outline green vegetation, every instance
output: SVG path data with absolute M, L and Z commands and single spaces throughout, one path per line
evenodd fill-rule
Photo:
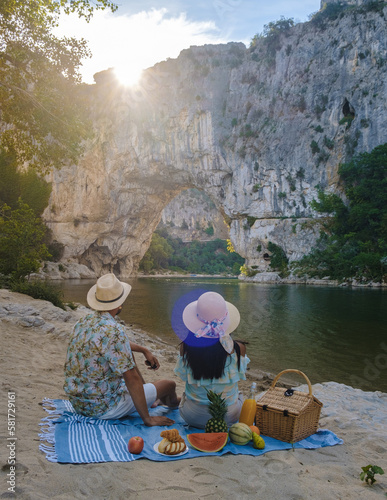
M 373 485 L 376 481 L 375 476 L 374 478 L 375 474 L 378 474 L 382 475 L 384 474 L 384 470 L 380 467 L 375 465 L 369 465 L 365 467 L 362 467 L 362 471 L 360 474 L 360 479 L 368 484 Z
M 223 240 L 218 239 L 208 242 L 204 242 L 194 241 L 190 243 L 183 243 L 181 239 L 171 238 L 166 231 L 158 231 L 153 234 L 151 244 L 140 264 L 140 269 L 148 273 L 157 270 L 171 270 L 179 272 L 214 274 L 239 274 L 240 268 L 244 261 L 244 259 L 232 249 L 232 245 Z
M 312 152 L 312 154 L 316 154 L 316 153 L 320 152 L 320 149 L 316 141 L 314 140 L 313 140 L 310 145 Z
M 353 116 L 345 116 L 347 117 L 343 117 L 339 122 L 339 125 L 346 125 L 347 130 L 351 125 L 354 118 Z
M 309 275 L 320 277 L 329 276 L 334 279 L 356 278 L 370 280 L 382 280 L 387 274 L 387 144 L 376 147 L 371 153 L 363 153 L 356 156 L 349 162 L 340 166 L 339 173 L 344 185 L 344 193 L 348 201 L 346 204 L 338 195 L 319 192 L 318 201 L 314 200 L 311 205 L 316 211 L 333 215 L 325 225 L 316 246 L 310 254 L 302 259 L 299 263 L 298 273 L 303 272 Z
M 334 141 L 330 139 L 326 136 L 324 136 L 324 141 L 323 141 L 325 146 L 329 149 L 332 150 L 334 147 Z
M 7 204 L 11 209 L 16 209 L 20 198 L 33 210 L 36 215 L 41 215 L 48 204 L 49 197 L 51 192 L 51 186 L 43 179 L 31 168 L 24 170 L 18 170 L 15 155 L 0 151 L 0 206 Z
M 140 264 L 140 269 L 144 270 L 145 272 L 149 272 L 153 269 L 164 269 L 168 268 L 168 262 L 173 253 L 173 249 L 167 240 L 158 233 L 156 231 L 152 236 L 151 244 L 144 256 Z
M 210 223 L 207 228 L 206 228 L 204 232 L 208 235 L 211 236 L 215 235 L 214 234 L 214 228 Z
M 327 22 L 335 20 L 343 15 L 344 11 L 347 10 L 348 6 L 346 3 L 336 2 L 338 3 L 325 3 L 322 9 L 316 13 L 312 15 L 310 21 L 316 26 L 320 28 L 325 28 Z
M 288 273 L 287 268 L 288 270 L 288 259 L 283 249 L 279 246 L 269 241 L 268 245 L 268 249 L 271 253 L 270 262 L 270 266 L 273 270 L 278 271 L 281 277 L 285 277 Z
M 289 31 L 294 25 L 294 18 L 286 18 L 282 16 L 278 21 L 271 22 L 264 26 L 262 34 L 257 34 L 252 38 L 249 49 L 254 50 L 257 46 L 260 40 L 262 40 L 263 47 L 266 47 L 266 60 L 269 64 L 273 64 L 275 60 L 275 55 L 277 51 L 281 49 L 281 38 L 284 34 L 286 36 Z M 288 44 L 286 51 L 287 55 L 289 55 L 291 49 Z M 257 55 L 253 54 L 252 57 L 253 60 L 259 60 Z
M 270 50 L 276 51 L 280 48 L 279 43 L 280 39 L 280 35 L 288 32 L 290 28 L 294 26 L 294 19 L 290 18 L 286 19 L 283 15 L 279 20 L 271 22 L 264 26 L 262 34 L 256 34 L 252 39 L 250 44 L 250 48 L 255 47 L 260 39 L 264 39 L 266 43 Z
M 0 150 L 15 155 L 18 166 L 28 162 L 30 166 L 44 172 L 66 160 L 75 161 L 81 151 L 81 141 L 90 135 L 91 128 L 88 123 L 85 110 L 85 97 L 81 92 L 79 67 L 83 58 L 91 57 L 85 41 L 67 37 L 61 38 L 54 36 L 53 31 L 58 24 L 59 14 L 62 9 L 66 13 L 75 12 L 89 20 L 94 9 L 116 8 L 109 0 L 28 0 L 1 0 L 0 5 L 0 106 L 2 123 L 9 126 L 3 128 L 0 137 Z
M 248 277 L 252 277 L 256 275 L 258 272 L 258 271 L 252 268 L 250 268 L 244 264 L 244 265 L 240 267 L 240 273 Z
M 52 304 L 65 310 L 65 305 L 63 301 L 63 292 L 53 284 L 46 281 L 19 281 L 12 282 L 10 287 L 12 291 L 25 294 L 37 299 L 46 300 L 51 302 Z M 76 307 L 72 302 L 68 305 L 71 309 L 75 309 Z
M 258 219 L 257 217 L 249 216 L 247 216 L 247 221 L 248 227 L 250 227 L 251 228 Z
M 43 222 L 28 205 L 19 200 L 17 209 L 13 210 L 5 204 L 0 211 L 0 273 L 11 276 L 14 280 L 22 280 L 31 273 L 38 271 L 41 261 L 48 258 L 49 254 L 46 246 L 43 241 L 46 233 L 46 228 Z
M 365 14 L 371 11 L 378 12 L 383 16 L 383 10 L 386 4 L 386 2 L 376 0 L 374 1 L 367 2 L 360 6 L 354 5 L 350 5 L 346 2 L 324 3 L 323 8 L 319 11 L 311 15 L 310 18 L 311 23 L 321 29 L 325 29 L 327 25 L 330 21 L 334 21 L 343 17 L 346 13 Z

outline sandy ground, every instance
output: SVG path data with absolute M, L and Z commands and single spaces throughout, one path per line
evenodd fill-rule
M 86 308 L 65 312 L 48 303 L 0 289 L 1 371 L 2 401 L 0 498 L 37 499 L 110 499 L 114 500 L 155 498 L 160 499 L 230 499 L 289 500 L 376 499 L 387 498 L 387 475 L 377 477 L 377 482 L 371 487 L 359 480 L 360 467 L 370 464 L 381 466 L 387 473 L 387 393 L 367 393 L 336 383 L 317 384 L 313 392 L 324 404 L 320 426 L 331 430 L 344 440 L 344 445 L 315 450 L 275 451 L 259 457 L 226 455 L 218 457 L 207 457 L 164 463 L 141 460 L 129 463 L 112 463 L 81 465 L 66 465 L 50 463 L 39 449 L 39 423 L 46 414 L 41 405 L 43 398 L 64 398 L 63 385 L 63 366 L 67 344 L 67 336 L 75 321 L 86 312 Z M 151 339 L 144 333 L 134 332 L 135 341 L 145 343 L 160 358 L 161 366 L 157 373 L 142 370 L 147 381 L 157 378 L 173 378 L 173 369 L 177 354 L 176 347 Z M 16 494 L 8 490 L 10 449 L 7 425 L 7 403 L 9 393 L 14 393 L 16 402 Z M 240 386 L 245 395 L 252 380 L 256 378 L 261 387 L 268 384 L 264 375 L 249 373 L 249 380 Z M 182 391 L 181 382 L 177 390 Z

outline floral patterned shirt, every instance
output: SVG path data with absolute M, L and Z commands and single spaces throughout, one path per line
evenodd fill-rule
M 97 417 L 104 414 L 118 403 L 126 387 L 123 377 L 123 373 L 135 367 L 129 339 L 123 327 L 107 312 L 96 312 L 89 314 L 76 323 L 70 338 L 65 365 L 65 380 L 64 389 L 77 413 L 88 416 Z

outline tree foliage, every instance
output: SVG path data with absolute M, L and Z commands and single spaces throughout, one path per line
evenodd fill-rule
M 153 234 L 152 241 L 149 249 L 144 256 L 140 264 L 140 269 L 149 272 L 155 269 L 170 269 L 176 271 L 183 271 L 191 273 L 218 274 L 224 273 L 235 274 L 239 274 L 240 268 L 244 261 L 242 257 L 234 251 L 233 253 L 227 252 L 227 242 L 223 240 L 218 239 L 208 242 L 200 242 L 196 240 L 189 243 L 185 243 L 179 238 L 171 238 L 166 231 L 160 231 Z M 157 255 L 160 257 L 157 261 Z
M 173 250 L 166 239 L 156 232 L 152 236 L 151 244 L 144 256 L 140 264 L 140 269 L 145 270 L 143 271 L 148 272 L 154 269 L 159 269 L 166 268 L 168 262 L 168 258 L 172 255 Z
M 260 39 L 263 39 L 265 43 L 270 50 L 274 52 L 280 48 L 280 38 L 281 34 L 286 34 L 294 25 L 294 19 L 282 16 L 279 20 L 271 22 L 265 25 L 261 34 L 256 34 L 252 39 L 250 44 L 250 48 L 255 47 Z
M 333 278 L 362 277 L 368 279 L 381 280 L 386 273 L 387 262 L 387 144 L 376 147 L 371 153 L 362 153 L 355 157 L 350 162 L 340 166 L 339 173 L 344 185 L 344 192 L 347 200 L 346 204 L 338 195 L 319 192 L 318 201 L 314 201 L 312 205 L 315 210 L 322 213 L 329 213 L 333 216 L 325 227 L 325 231 L 321 236 L 317 246 L 310 254 L 300 261 L 301 269 L 320 277 L 328 275 Z
M 2 131 L 0 138 L 0 148 L 11 154 L 15 154 L 17 162 L 21 165 L 25 162 L 38 169 L 44 171 L 59 165 L 65 158 L 75 162 L 81 151 L 81 141 L 90 135 L 90 127 L 88 126 L 81 86 L 79 69 L 82 59 L 90 56 L 85 40 L 65 37 L 61 38 L 54 36 L 53 30 L 58 24 L 59 15 L 62 8 L 66 13 L 75 12 L 89 20 L 93 10 L 109 7 L 114 11 L 115 7 L 109 0 L 2 0 L 0 4 L 0 116 Z
M 51 185 L 38 175 L 34 169 L 30 168 L 22 170 L 18 169 L 15 155 L 6 154 L 4 151 L 0 151 L 0 207 L 6 204 L 13 209 L 17 208 L 19 198 L 21 198 L 29 207 L 33 209 L 36 215 L 41 215 L 44 210 L 47 206 L 51 190 Z
M 41 262 L 50 256 L 46 246 L 43 242 L 46 231 L 46 228 L 41 218 L 36 216 L 33 210 L 20 200 L 19 200 L 17 209 L 13 210 L 5 204 L 0 211 L 0 274 L 9 275 L 18 280 L 22 279 L 29 274 L 38 270 Z
M 270 262 L 270 267 L 274 270 L 280 272 L 280 275 L 285 276 L 287 273 L 288 259 L 284 250 L 279 246 L 269 241 L 268 245 L 268 249 L 271 253 Z
M 310 18 L 311 22 L 316 26 L 320 28 L 325 28 L 326 24 L 337 19 L 339 17 L 343 15 L 345 10 L 348 10 L 349 6 L 346 2 L 339 2 L 335 3 L 324 3 L 321 9 L 317 12 L 311 15 Z

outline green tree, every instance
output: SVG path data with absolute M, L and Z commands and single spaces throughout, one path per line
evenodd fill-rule
M 90 135 L 90 127 L 87 122 L 84 100 L 81 90 L 79 69 L 82 59 L 90 56 L 85 40 L 65 37 L 59 38 L 53 35 L 53 29 L 57 26 L 61 8 L 67 13 L 75 12 L 89 20 L 94 10 L 109 7 L 114 11 L 116 7 L 108 0 L 0 0 L 0 106 L 2 129 L 0 140 L 0 148 L 9 153 L 15 153 L 18 164 L 28 163 L 41 171 L 45 171 L 65 160 L 76 161 L 81 151 L 81 141 Z
M 268 245 L 268 249 L 271 253 L 270 263 L 270 267 L 274 270 L 279 271 L 283 277 L 287 273 L 288 259 L 284 250 L 279 246 L 269 241 Z
M 166 239 L 161 236 L 157 233 L 153 233 L 150 247 L 145 254 L 140 264 L 140 268 L 148 272 L 153 268 L 159 269 L 167 267 L 168 263 L 168 259 L 172 254 L 173 250 L 171 246 Z
M 42 261 L 50 256 L 46 246 L 43 242 L 46 230 L 46 228 L 41 218 L 36 216 L 33 210 L 20 200 L 17 209 L 13 210 L 7 205 L 4 205 L 0 211 L 0 274 L 9 275 L 18 280 L 22 279 L 29 274 L 38 270 Z
M 44 210 L 47 206 L 51 190 L 51 185 L 44 180 L 34 169 L 28 168 L 21 170 L 17 169 L 16 155 L 11 154 L 7 154 L 3 151 L 0 151 L 0 207 L 7 203 L 12 209 L 16 209 L 20 197 L 29 207 L 33 209 L 36 215 L 41 215 Z
M 320 277 L 326 275 L 339 279 L 350 277 L 364 277 L 368 279 L 383 279 L 387 249 L 387 144 L 376 147 L 371 153 L 363 153 L 356 156 L 349 162 L 340 166 L 339 173 L 344 185 L 344 192 L 346 199 L 346 203 L 336 194 L 319 192 L 317 201 L 312 202 L 312 206 L 317 212 L 332 214 L 331 219 L 325 224 L 325 228 L 314 250 L 300 262 L 301 269 Z
M 226 241 L 218 239 L 208 242 L 200 242 L 196 240 L 189 243 L 185 243 L 179 238 L 171 238 L 166 231 L 161 230 L 153 234 L 151 246 L 144 256 L 140 264 L 140 268 L 147 272 L 153 269 L 157 269 L 161 267 L 178 271 L 184 271 L 192 273 L 200 273 L 213 274 L 226 273 L 239 274 L 239 270 L 244 261 L 242 257 L 234 251 L 229 253 Z M 157 248 L 160 241 L 159 236 L 166 241 L 172 251 L 168 251 L 168 255 L 161 265 L 155 261 L 155 256 L 154 249 Z
M 294 25 L 294 19 L 290 18 L 286 19 L 283 15 L 278 21 L 270 22 L 264 26 L 262 34 L 256 34 L 252 39 L 250 45 L 250 49 L 256 46 L 259 40 L 263 40 L 263 43 L 267 46 L 268 52 L 272 55 L 281 48 L 280 39 L 282 34 L 286 34 Z
M 213 236 L 214 234 L 214 228 L 210 223 L 206 229 L 205 228 L 205 233 L 210 236 Z

